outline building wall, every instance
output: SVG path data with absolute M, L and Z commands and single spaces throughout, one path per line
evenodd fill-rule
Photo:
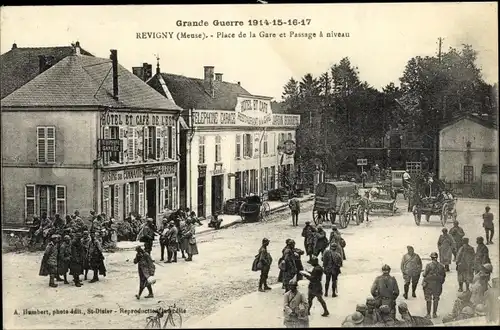
M 445 181 L 451 182 L 464 181 L 464 165 L 473 166 L 473 182 L 481 180 L 481 172 L 483 164 L 494 165 L 498 165 L 498 153 L 497 149 L 498 141 L 498 134 L 496 129 L 489 128 L 467 119 L 464 119 L 441 130 L 440 135 L 440 156 L 439 154 L 440 170 L 439 177 Z M 471 143 L 469 149 L 467 145 L 468 140 Z
M 78 209 L 82 215 L 86 215 L 93 207 L 94 189 L 93 162 L 96 158 L 96 140 L 97 116 L 95 111 L 61 111 L 57 110 L 37 111 L 9 111 L 2 108 L 2 198 L 9 201 L 3 204 L 2 211 L 2 223 L 7 224 L 23 224 L 27 221 L 31 221 L 31 217 L 25 215 L 26 185 L 65 186 L 66 214 Z M 39 164 L 37 159 L 37 130 L 38 126 L 53 126 L 55 130 L 55 164 Z M 37 202 L 35 212 L 38 216 L 40 197 L 37 192 L 35 198 Z
M 206 174 L 205 178 L 205 216 L 211 215 L 212 211 L 212 179 L 214 175 L 222 175 L 223 195 L 223 202 L 236 196 L 235 173 L 253 169 L 258 170 L 259 166 L 259 144 L 258 140 L 263 132 L 254 129 L 244 128 L 220 129 L 216 131 L 212 130 L 204 130 L 200 129 L 196 131 L 192 142 L 190 155 L 191 159 L 190 173 L 187 173 L 188 176 L 187 181 L 190 188 L 188 195 L 187 206 L 199 214 L 197 210 L 199 202 L 198 197 L 198 178 L 200 177 L 199 166 L 200 136 L 204 136 Z M 285 133 L 285 141 L 290 133 L 292 134 L 292 139 L 295 140 L 295 128 L 273 128 L 267 130 L 268 138 L 268 155 L 261 154 L 261 168 L 275 166 L 275 187 L 277 187 L 278 174 L 277 173 L 281 157 L 278 153 L 277 149 L 278 145 L 278 137 L 280 133 Z M 236 159 L 236 134 L 241 135 L 251 133 L 254 139 L 253 146 L 253 157 L 249 158 L 243 157 L 243 146 L 240 159 Z M 221 162 L 215 163 L 216 136 L 220 136 L 221 140 Z M 294 161 L 293 156 L 285 156 L 282 165 L 293 165 Z M 271 133 L 275 133 L 275 143 L 271 142 Z M 264 169 L 261 174 L 264 175 Z

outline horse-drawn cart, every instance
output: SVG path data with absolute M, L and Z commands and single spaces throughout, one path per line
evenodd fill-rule
M 382 186 L 380 187 L 375 187 L 368 191 L 369 196 L 368 198 L 367 213 L 369 214 L 373 211 L 378 211 L 382 210 L 392 212 L 390 213 L 395 214 L 397 210 L 396 199 L 392 190 Z
M 250 222 L 265 221 L 270 214 L 270 206 L 268 202 L 263 200 L 260 196 L 248 196 L 242 204 L 241 204 L 239 212 L 243 222 Z
M 315 224 L 318 225 L 326 221 L 330 221 L 333 225 L 335 223 L 337 215 L 339 215 L 339 227 L 343 229 L 347 227 L 351 218 L 353 211 L 350 206 L 358 202 L 358 189 L 356 183 L 344 181 L 339 181 L 337 182 L 327 182 L 319 183 L 316 188 L 313 212 L 313 219 Z

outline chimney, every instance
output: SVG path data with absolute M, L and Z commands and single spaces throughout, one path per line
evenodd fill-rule
M 215 81 L 222 82 L 222 75 L 224 74 L 220 73 L 215 73 Z
M 41 73 L 45 71 L 47 67 L 47 61 L 45 56 L 43 55 L 39 55 L 39 73 Z
M 77 42 L 73 45 L 74 50 L 74 54 L 78 56 L 81 55 L 81 50 L 79 41 L 75 41 Z
M 143 63 L 143 75 L 144 81 L 145 81 L 149 80 L 152 76 L 152 65 L 147 63 Z M 157 73 L 159 73 L 159 68 L 157 68 Z
M 132 70 L 133 74 L 140 78 L 142 80 L 144 80 L 143 67 L 133 67 Z
M 237 83 L 240 87 L 241 84 L 239 80 Z
M 18 44 L 14 43 L 13 42 L 12 49 L 17 49 L 17 45 Z
M 118 67 L 117 54 L 117 50 L 110 50 L 111 54 L 110 58 L 112 61 L 112 67 L 113 75 L 112 73 L 113 89 L 113 96 L 115 100 L 118 100 Z
M 214 87 L 213 83 L 214 79 L 214 66 L 204 66 L 204 77 L 205 87 L 208 93 L 213 97 L 214 97 Z

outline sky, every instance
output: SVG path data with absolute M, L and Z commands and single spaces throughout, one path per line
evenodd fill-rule
M 82 48 L 99 57 L 109 58 L 110 49 L 118 50 L 118 62 L 129 70 L 146 62 L 155 65 L 158 54 L 162 72 L 202 78 L 205 66 L 215 66 L 215 72 L 223 73 L 223 81 L 238 82 L 252 94 L 269 96 L 280 99 L 286 82 L 292 77 L 298 80 L 308 73 L 318 76 L 344 57 L 349 57 L 353 65 L 357 66 L 362 80 L 379 89 L 391 82 L 398 84 L 407 61 L 414 56 L 434 56 L 438 50 L 438 37 L 443 37 L 442 51 L 468 43 L 479 52 L 478 64 L 487 83 L 498 82 L 498 3 L 478 3 L 323 4 L 279 5 L 267 4 L 237 5 L 109 6 L 73 6 L 1 7 L 0 54 L 9 51 L 14 43 L 19 47 L 64 46 L 79 41 Z M 137 39 L 137 32 L 173 32 L 174 39 Z M 272 26 L 273 20 L 310 20 L 307 26 Z M 180 27 L 175 24 L 179 21 L 207 21 L 209 26 Z M 179 32 L 194 34 L 205 33 L 206 39 L 176 39 Z M 214 26 L 214 21 L 242 21 L 244 26 Z M 298 33 L 316 33 L 316 38 L 289 37 L 291 31 Z M 349 38 L 326 38 L 326 32 L 349 33 Z M 249 26 L 249 20 L 267 20 L 271 26 Z M 227 34 L 235 33 L 236 38 L 217 38 L 217 32 Z M 273 38 L 259 37 L 260 32 L 277 35 Z M 237 38 L 240 33 L 246 33 L 246 38 Z M 250 30 L 258 36 L 249 38 Z M 285 33 L 286 37 L 280 38 L 280 33 Z M 321 30 L 323 37 L 318 37 Z

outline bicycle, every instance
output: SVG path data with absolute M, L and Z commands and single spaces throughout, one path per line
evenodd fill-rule
M 182 328 L 182 318 L 181 313 L 186 311 L 177 308 L 175 304 L 172 306 L 170 306 L 166 309 L 160 306 L 156 311 L 156 315 L 152 316 L 148 316 L 146 319 L 146 329 L 161 329 L 178 328 Z M 161 320 L 166 312 L 167 315 L 162 328 L 161 324 Z M 158 301 L 159 305 L 163 303 L 163 301 Z

